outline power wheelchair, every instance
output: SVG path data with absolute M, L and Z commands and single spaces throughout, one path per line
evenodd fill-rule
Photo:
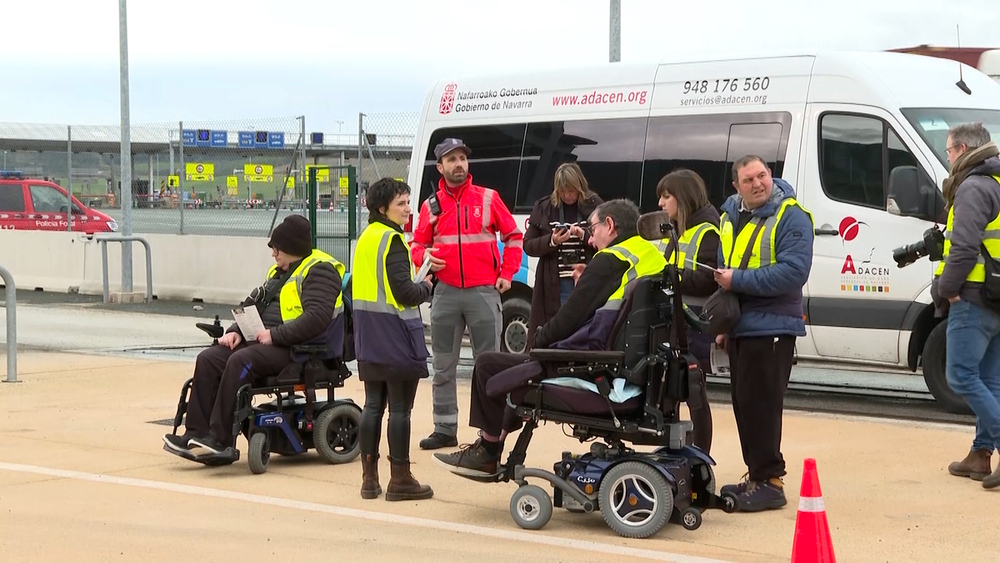
M 705 323 L 684 306 L 676 289 L 678 277 L 676 265 L 668 265 L 661 276 L 639 278 L 628 287 L 625 301 L 615 323 L 606 351 L 532 349 L 529 361 L 490 378 L 486 390 L 491 397 L 506 396 L 508 404 L 525 424 L 499 473 L 486 477 L 465 477 L 485 482 L 514 481 L 520 486 L 510 499 L 510 514 L 519 527 L 539 530 L 550 520 L 554 505 L 575 512 L 600 511 L 608 526 L 623 537 L 644 538 L 657 533 L 668 520 L 694 531 L 701 525 L 703 509 L 719 508 L 730 514 L 738 508 L 735 494 L 715 495 L 714 459 L 689 443 L 692 422 L 680 420 L 678 406 L 691 395 L 690 386 L 700 385 L 699 362 L 682 347 L 681 331 L 687 322 L 704 331 Z M 523 466 L 533 432 L 542 421 L 568 425 L 572 436 L 583 442 L 596 440 L 588 453 L 579 456 L 565 451 L 551 471 Z M 646 214 L 640 222 L 640 232 L 646 239 L 663 238 L 671 227 L 661 214 Z M 610 401 L 611 381 L 620 377 L 642 389 L 642 394 L 617 404 Z M 548 383 L 547 378 L 563 376 L 580 378 L 595 383 L 600 393 Z M 527 483 L 528 478 L 548 481 L 553 487 L 552 497 L 541 487 Z M 650 452 L 635 451 L 631 446 L 657 446 Z
M 353 342 L 351 335 L 350 299 L 345 290 L 343 316 L 345 339 L 344 354 L 334 353 L 325 345 L 299 345 L 290 347 L 294 360 L 278 374 L 240 387 L 237 393 L 232 446 L 239 460 L 239 451 L 236 447 L 236 437 L 242 433 L 249 443 L 247 462 L 252 473 L 259 474 L 266 472 L 271 452 L 286 456 L 302 454 L 314 448 L 328 463 L 341 464 L 354 460 L 360 453 L 359 435 L 361 408 L 350 399 L 336 399 L 335 392 L 352 374 L 344 363 L 353 359 Z M 173 431 L 176 435 L 186 413 L 193 377 L 183 384 L 173 424 Z M 197 327 L 213 338 L 213 346 L 225 332 L 217 315 L 213 323 L 196 323 Z M 262 394 L 275 399 L 254 406 L 254 398 Z M 317 400 L 316 390 L 326 390 L 326 400 Z M 218 462 L 208 460 L 207 465 L 229 464 L 229 460 Z M 185 457 L 194 461 L 202 461 L 189 452 Z

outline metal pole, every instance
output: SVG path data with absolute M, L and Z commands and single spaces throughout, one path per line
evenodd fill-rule
M 362 145 L 364 141 L 364 113 L 359 113 L 358 146 L 358 163 L 356 175 L 356 181 L 360 182 L 363 175 L 363 149 Z M 353 209 L 356 205 L 356 200 L 350 199 L 350 183 L 349 185 L 349 193 L 348 206 Z M 359 227 L 359 225 L 355 224 L 354 227 L 356 231 Z M 349 223 L 349 229 L 351 224 Z
M 16 372 L 17 335 L 16 326 L 16 286 L 13 277 L 9 271 L 0 265 L 0 276 L 3 280 L 5 285 L 6 301 L 6 305 L 5 312 L 6 316 L 7 360 L 7 372 L 5 382 L 12 383 L 17 381 Z
M 178 172 L 178 198 L 180 210 L 180 225 L 179 234 L 184 234 L 184 219 L 183 206 L 184 183 L 186 172 L 183 139 L 183 121 L 179 121 L 179 160 L 180 162 Z
M 67 211 L 66 215 L 67 221 L 67 231 L 72 232 L 73 205 L 72 198 L 73 191 L 72 184 L 72 137 L 71 126 L 67 126 Z
M 301 159 L 301 171 L 300 175 L 301 181 L 301 185 L 305 185 L 307 181 L 306 164 L 306 141 L 305 116 L 303 115 L 298 118 L 300 122 L 300 129 L 301 149 L 300 153 Z M 292 193 L 299 195 L 297 189 Z
M 130 134 L 129 78 L 128 72 L 127 24 L 126 0 L 119 0 L 120 73 L 121 137 L 121 185 L 120 194 L 123 216 L 122 234 L 126 236 L 132 236 L 132 201 L 131 192 L 132 180 Z M 131 246 L 122 246 L 122 293 L 131 293 L 133 288 L 132 255 Z
M 619 62 L 621 57 L 620 42 L 620 24 L 621 0 L 610 0 L 610 23 L 609 46 L 609 58 L 610 62 Z

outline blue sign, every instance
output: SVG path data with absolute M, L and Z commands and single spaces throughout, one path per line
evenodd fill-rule
M 281 149 L 284 148 L 284 132 L 268 132 L 268 147 L 271 148 Z
M 196 142 L 198 147 L 207 147 L 211 146 L 210 139 L 211 141 L 211 131 L 207 129 L 199 129 L 196 131 L 197 135 Z
M 254 139 L 256 148 L 268 148 L 268 139 L 269 133 L 266 131 L 255 131 Z
M 196 137 L 196 132 L 193 130 L 182 130 L 182 142 L 183 146 L 188 147 L 193 147 L 197 146 Z
M 254 131 L 240 131 L 238 134 L 238 144 L 239 148 L 254 148 Z
M 228 142 L 227 131 L 217 131 L 213 130 L 211 133 L 211 147 L 227 147 Z

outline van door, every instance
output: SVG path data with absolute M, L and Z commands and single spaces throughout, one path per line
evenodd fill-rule
M 27 214 L 25 202 L 24 187 L 23 183 L 19 182 L 0 182 L 0 229 L 5 230 L 23 230 L 31 228 Z
M 70 202 L 66 193 L 54 186 L 49 185 L 29 183 L 28 188 L 32 209 L 29 213 L 28 217 L 33 224 L 35 229 L 39 230 L 66 231 L 70 207 Z
M 936 182 L 925 172 L 930 169 L 920 152 L 908 149 L 915 144 L 891 114 L 878 108 L 814 103 L 809 109 L 808 131 L 804 138 L 806 159 L 802 174 L 806 189 L 800 190 L 800 197 L 815 219 L 814 259 L 808 284 L 807 321 L 817 355 L 826 359 L 899 363 L 899 338 L 909 320 L 907 313 L 916 297 L 930 285 L 933 265 L 925 258 L 902 269 L 893 261 L 893 249 L 918 241 L 944 207 Z M 901 194 L 890 193 L 889 185 L 898 185 L 901 177 L 918 186 Z

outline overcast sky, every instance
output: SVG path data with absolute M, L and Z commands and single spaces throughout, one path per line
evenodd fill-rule
M 431 83 L 464 75 L 552 67 L 608 64 L 609 0 L 498 0 L 482 1 L 364 0 L 132 0 L 127 4 L 132 123 L 231 119 L 306 115 L 308 130 L 356 132 L 358 113 L 417 112 Z M 955 46 L 956 24 L 960 24 L 962 45 L 1000 47 L 1000 13 L 994 0 L 842 0 L 812 7 L 810 0 L 725 0 L 687 1 L 622 0 L 621 55 L 623 63 L 775 51 L 808 51 L 821 48 L 878 50 L 926 44 Z M 119 119 L 118 2 L 111 0 L 9 0 L 0 9 L 3 25 L 0 35 L 0 122 L 117 124 Z

